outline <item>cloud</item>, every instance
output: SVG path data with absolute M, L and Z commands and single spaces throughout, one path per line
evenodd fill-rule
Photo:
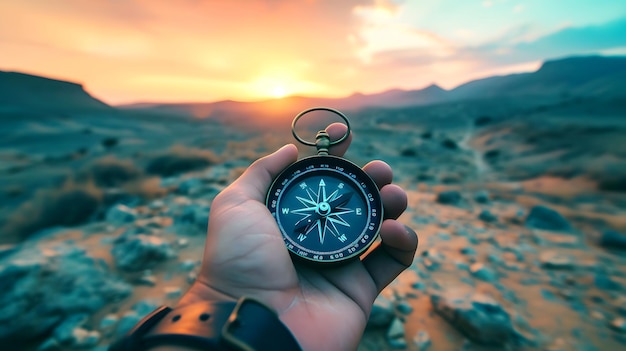
M 415 72 L 417 77 L 423 77 L 423 83 L 435 80 L 449 87 L 478 76 L 514 68 L 535 67 L 539 61 L 572 55 L 620 50 L 626 49 L 626 18 L 595 26 L 565 28 L 529 41 L 518 42 L 518 38 L 524 37 L 529 30 L 526 26 L 520 26 L 504 33 L 495 40 L 486 44 L 472 47 L 456 45 L 442 38 L 434 41 L 430 45 L 420 46 L 416 45 L 374 52 L 368 66 L 373 70 Z M 437 76 L 433 76 L 432 72 L 437 72 Z
M 0 33 L 1 69 L 18 70 L 86 83 L 89 91 L 110 102 L 125 102 L 141 100 L 213 100 L 227 98 L 250 100 L 268 97 L 265 86 L 270 90 L 280 85 L 298 95 L 315 94 L 329 96 L 348 95 L 355 90 L 370 92 L 396 87 L 415 88 L 435 81 L 449 87 L 488 70 L 518 67 L 547 58 L 592 51 L 619 52 L 626 46 L 622 37 L 626 30 L 625 19 L 603 25 L 584 26 L 579 23 L 598 23 L 619 15 L 621 6 L 606 0 L 594 0 L 593 4 L 571 5 L 573 15 L 562 16 L 553 9 L 563 7 L 564 0 L 537 3 L 506 0 L 463 2 L 456 0 L 410 1 L 390 0 L 248 0 L 234 1 L 186 0 L 62 1 L 31 0 L 27 1 L 0 1 Z M 579 25 L 563 28 L 563 21 Z

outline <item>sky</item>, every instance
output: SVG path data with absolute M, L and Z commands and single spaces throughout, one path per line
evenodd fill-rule
M 447 90 L 469 80 L 492 75 L 536 70 L 544 60 L 587 54 L 626 55 L 626 0 L 250 0 L 0 0 L 0 70 L 23 72 L 81 83 L 93 95 L 110 104 L 141 102 L 206 102 L 226 99 L 250 101 L 278 98 L 287 95 L 341 97 L 357 92 L 374 93 L 392 89 L 419 89 L 435 83 Z

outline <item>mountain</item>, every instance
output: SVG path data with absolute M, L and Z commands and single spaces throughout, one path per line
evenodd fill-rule
M 564 98 L 587 97 L 618 100 L 626 98 L 626 57 L 584 56 L 547 61 L 535 72 L 489 77 L 468 82 L 448 91 L 434 84 L 422 89 L 414 90 L 395 89 L 373 94 L 356 93 L 342 98 L 325 98 L 294 96 L 255 102 L 242 102 L 229 100 L 214 102 L 182 103 L 145 103 L 117 106 L 118 109 L 155 114 L 200 118 L 205 118 L 251 128 L 280 126 L 290 121 L 294 115 L 307 108 L 318 106 L 328 106 L 344 111 L 355 111 L 371 107 L 397 108 L 467 100 L 491 99 L 501 97 L 525 98 L 538 97 L 559 100 Z M 90 95 L 78 84 L 20 73 L 0 71 L 0 110 L 55 111 L 105 110 L 112 108 Z
M 85 91 L 82 85 L 76 83 L 46 78 L 38 76 L 15 72 L 10 72 L 0 71 L 0 111 L 56 112 L 99 111 L 112 109 L 112 107 L 93 97 Z
M 550 61 L 546 62 L 535 72 L 490 77 L 476 80 L 460 85 L 449 92 L 449 99 L 454 100 L 488 98 L 504 96 L 574 96 L 595 97 L 599 96 L 610 98 L 625 95 L 626 81 L 626 57 L 585 56 L 587 57 L 573 57 Z
M 518 97 L 522 98 L 535 97 L 547 98 L 588 97 L 617 98 L 626 96 L 626 57 L 583 56 L 560 59 L 545 62 L 537 71 L 500 76 L 489 77 L 468 82 L 448 91 L 434 84 L 420 90 L 405 90 L 395 89 L 375 94 L 363 94 L 357 93 L 344 98 L 321 98 L 293 97 L 256 102 L 221 101 L 212 103 L 150 104 L 140 104 L 121 106 L 126 109 L 145 109 L 201 118 L 209 118 L 232 123 L 252 123 L 249 116 L 263 117 L 258 120 L 264 123 L 292 118 L 298 112 L 313 106 L 328 106 L 343 110 L 357 110 L 369 107 L 403 107 L 425 105 L 445 102 L 496 98 L 501 97 Z

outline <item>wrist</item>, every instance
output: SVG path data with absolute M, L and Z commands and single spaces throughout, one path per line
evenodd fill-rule
M 174 308 L 180 308 L 189 305 L 199 303 L 236 302 L 239 297 L 232 296 L 219 291 L 200 281 L 196 281 L 184 295 L 180 299 Z

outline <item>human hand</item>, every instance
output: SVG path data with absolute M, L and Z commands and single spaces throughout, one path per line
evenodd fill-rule
M 363 258 L 339 265 L 315 267 L 292 261 L 275 220 L 265 205 L 266 194 L 272 182 L 282 170 L 297 160 L 297 148 L 293 145 L 287 145 L 274 153 L 257 161 L 248 168 L 245 173 L 217 196 L 212 204 L 202 266 L 197 280 L 177 305 L 181 306 L 201 301 L 214 301 L 235 300 L 243 296 L 255 298 L 273 308 L 278 314 L 282 322 L 289 328 L 304 350 L 355 350 L 362 336 L 373 302 L 379 292 L 412 263 L 418 242 L 416 233 L 396 220 L 406 210 L 407 196 L 403 189 L 391 183 L 393 170 L 385 163 L 380 161 L 371 162 L 363 168 L 379 187 L 383 202 L 385 218 L 380 231 L 381 242 Z M 337 140 L 347 131 L 344 124 L 333 124 L 326 129 L 332 140 Z M 329 150 L 332 155 L 343 156 L 350 143 L 350 138 Z

